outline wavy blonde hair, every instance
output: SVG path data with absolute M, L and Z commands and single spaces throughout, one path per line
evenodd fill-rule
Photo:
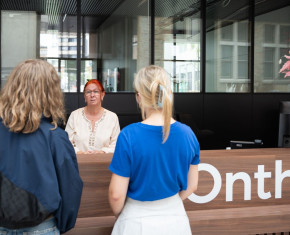
M 172 91 L 169 77 L 166 71 L 162 67 L 151 65 L 141 69 L 137 74 L 134 80 L 134 88 L 136 92 L 140 94 L 142 98 L 139 104 L 141 111 L 143 120 L 146 119 L 145 109 L 148 108 L 156 110 L 161 110 L 164 118 L 163 135 L 163 143 L 165 143 L 169 135 L 170 129 L 170 124 L 172 115 L 173 105 L 173 95 Z
M 60 87 L 60 80 L 56 71 L 52 65 L 45 61 L 36 59 L 34 60 L 26 60 L 15 67 L 9 76 L 7 81 L 1 92 L 0 99 L 0 117 L 2 118 L 4 125 L 8 127 L 11 132 L 31 133 L 37 130 L 39 127 L 42 115 L 47 118 L 51 118 L 55 129 L 60 121 L 65 125 L 65 118 L 63 94 Z

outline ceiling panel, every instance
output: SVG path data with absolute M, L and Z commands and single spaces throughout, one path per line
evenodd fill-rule
M 1 10 L 27 11 L 35 11 L 40 14 L 45 14 L 49 13 L 54 14 L 62 14 L 75 15 L 77 12 L 77 0 L 1 0 Z M 92 16 L 92 15 L 96 16 L 101 15 L 109 15 L 125 0 L 81 0 L 81 14 L 86 16 L 87 15 Z

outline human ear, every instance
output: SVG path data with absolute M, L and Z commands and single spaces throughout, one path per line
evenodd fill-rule
M 140 93 L 136 93 L 136 100 L 139 105 L 141 101 L 141 97 Z
M 101 94 L 101 101 L 103 101 L 105 94 L 104 90 Z

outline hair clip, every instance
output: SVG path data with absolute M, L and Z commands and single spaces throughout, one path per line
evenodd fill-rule
M 161 85 L 159 85 L 159 91 L 158 104 L 157 102 L 158 107 L 162 108 L 163 107 L 164 95 L 164 87 Z M 161 90 L 162 92 L 162 99 L 161 96 Z

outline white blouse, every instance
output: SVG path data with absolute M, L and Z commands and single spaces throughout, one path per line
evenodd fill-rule
M 110 153 L 114 152 L 117 139 L 120 132 L 119 120 L 116 114 L 106 109 L 104 109 L 103 115 L 99 120 L 95 122 L 94 130 L 92 130 L 92 125 L 85 115 L 84 107 L 76 110 L 72 112 L 68 120 L 65 130 L 68 134 L 69 138 L 73 145 L 76 153 L 79 151 L 89 151 L 100 150 L 106 153 Z

